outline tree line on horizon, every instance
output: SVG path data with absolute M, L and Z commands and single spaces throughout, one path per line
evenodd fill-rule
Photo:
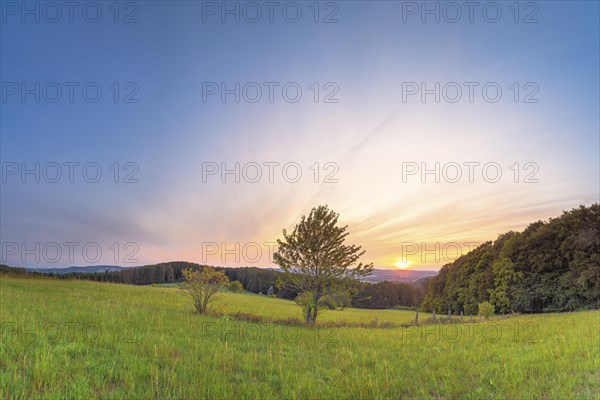
M 125 269 L 117 271 L 91 273 L 47 274 L 30 270 L 0 265 L 0 272 L 37 277 L 53 277 L 57 279 L 76 279 L 137 285 L 145 285 L 169 283 L 180 283 L 185 281 L 183 271 L 187 269 L 194 270 L 202 269 L 205 265 L 182 261 L 174 261 Z M 414 307 L 420 303 L 426 292 L 427 278 L 416 283 L 394 282 L 387 281 L 374 283 L 368 282 L 356 282 L 350 293 L 350 302 L 353 307 L 372 309 L 383 309 L 397 307 Z M 282 273 L 278 271 L 251 267 L 216 267 L 217 270 L 222 270 L 231 282 L 239 281 L 246 291 L 257 294 L 267 294 L 272 286 L 275 297 L 291 300 L 296 299 L 299 293 L 291 288 L 278 286 L 277 282 Z

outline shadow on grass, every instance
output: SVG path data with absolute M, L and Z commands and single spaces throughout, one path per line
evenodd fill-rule
M 212 311 L 210 315 L 216 317 L 222 317 L 231 318 L 240 321 L 254 323 L 266 323 L 290 326 L 311 326 L 341 328 L 367 328 L 386 329 L 411 327 L 416 326 L 414 322 L 395 323 L 388 321 L 382 321 L 380 322 L 378 318 L 374 318 L 370 321 L 366 322 L 363 321 L 359 322 L 337 321 L 318 322 L 313 325 L 308 325 L 303 321 L 297 318 L 292 317 L 286 318 L 272 318 L 243 312 L 239 312 L 228 314 L 218 311 Z M 429 318 L 419 322 L 418 326 L 437 324 L 461 324 L 476 323 L 486 321 L 485 319 L 475 318 L 446 317 L 442 318 Z

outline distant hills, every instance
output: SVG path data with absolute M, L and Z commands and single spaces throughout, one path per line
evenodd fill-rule
M 417 281 L 420 279 L 437 275 L 437 271 L 417 270 L 403 270 L 381 269 L 374 269 L 373 274 L 361 280 L 372 283 L 385 281 L 394 282 L 402 282 L 409 283 Z M 57 274 L 62 275 L 72 273 L 99 273 L 121 271 L 126 269 L 139 268 L 143 267 L 125 267 L 113 265 L 100 265 L 96 266 L 74 266 L 66 268 L 25 268 L 29 271 L 50 274 Z M 279 268 L 267 268 L 265 269 L 280 272 Z
M 427 270 L 405 270 L 383 269 L 374 269 L 373 273 L 369 276 L 362 279 L 363 281 L 370 282 L 380 282 L 384 281 L 397 282 L 403 282 L 410 283 L 426 277 L 432 277 L 437 275 L 437 271 Z
M 388 269 L 379 269 L 375 268 L 370 276 L 362 278 L 361 281 L 374 283 L 386 281 L 391 282 L 403 282 L 408 283 L 415 282 L 423 278 L 432 277 L 437 275 L 438 271 L 430 270 L 410 270 Z M 267 268 L 266 269 L 278 272 L 282 272 L 282 270 L 278 268 Z
M 128 268 L 125 267 L 106 265 L 99 265 L 95 266 L 74 266 L 66 268 L 25 268 L 28 270 L 34 272 L 44 273 L 51 274 L 56 274 L 83 273 L 100 273 L 107 272 L 120 271 Z

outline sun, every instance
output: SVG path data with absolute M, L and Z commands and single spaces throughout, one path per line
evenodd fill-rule
M 410 265 L 411 264 L 410 261 L 401 259 L 394 264 L 397 268 L 402 269 L 407 269 Z

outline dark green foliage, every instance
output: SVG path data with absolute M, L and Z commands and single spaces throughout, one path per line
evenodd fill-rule
M 270 270 L 253 267 L 246 267 L 242 268 L 224 268 L 225 273 L 231 281 L 237 280 L 242 283 L 246 291 L 254 293 L 267 293 L 271 286 L 275 287 L 275 283 L 280 272 L 274 270 Z M 297 293 L 279 293 L 275 288 L 273 293 L 279 297 L 290 299 L 294 299 L 297 295 Z
M 600 205 L 596 204 L 589 207 L 582 206 L 546 222 L 539 221 L 531 224 L 522 232 L 510 232 L 500 235 L 495 242 L 487 242 L 450 264 L 444 266 L 436 277 L 432 278 L 423 305 L 426 310 L 444 312 L 449 308 L 455 313 L 462 311 L 466 314 L 478 313 L 477 305 L 488 300 L 499 313 L 514 312 L 530 313 L 574 310 L 582 308 L 600 308 Z
M 335 309 L 343 310 L 351 305 L 351 299 L 350 294 L 346 291 L 341 291 L 337 292 L 332 292 L 323 297 L 323 304 L 331 310 L 337 310 Z
M 362 283 L 359 290 L 352 298 L 352 305 L 359 308 L 382 309 L 393 308 L 399 306 L 412 307 L 419 304 L 425 292 L 417 286 L 408 283 L 383 281 L 378 283 Z
M 38 272 L 33 271 L 23 268 L 12 267 L 4 264 L 0 264 L 0 274 L 12 275 L 13 276 L 33 277 L 37 278 L 42 277 L 55 277 L 55 275 L 46 274 Z
M 240 293 L 244 291 L 244 287 L 243 287 L 242 283 L 236 280 L 231 282 L 228 287 L 229 291 L 230 291 L 233 293 Z
M 298 303 L 305 311 L 307 324 L 314 324 L 317 319 L 318 311 L 324 306 L 322 298 L 326 296 L 345 291 L 349 293 L 360 278 L 370 275 L 373 270 L 373 263 L 365 264 L 358 261 L 365 252 L 360 246 L 344 244 L 348 235 L 347 226 L 338 226 L 339 215 L 325 206 L 320 206 L 312 209 L 308 216 L 302 216 L 301 220 L 289 234 L 285 228 L 283 232 L 283 240 L 277 239 L 278 248 L 274 255 L 274 260 L 283 272 L 277 286 L 292 288 L 300 293 Z

